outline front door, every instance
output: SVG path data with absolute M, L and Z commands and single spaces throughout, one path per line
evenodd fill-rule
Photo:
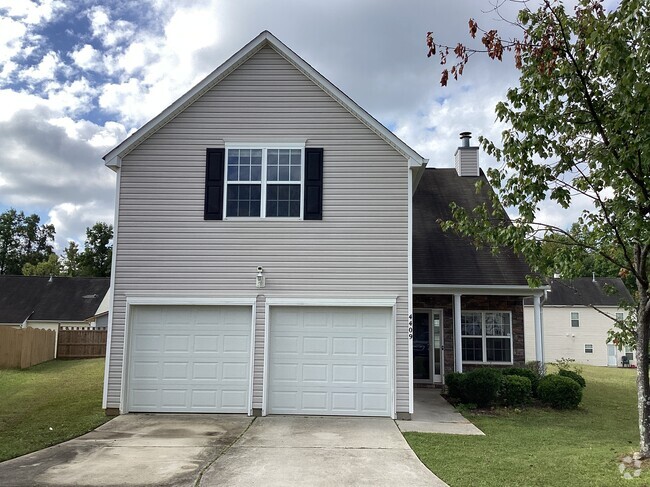
M 608 366 L 612 367 L 616 367 L 617 365 L 616 346 L 612 344 L 608 344 L 607 346 L 608 356 Z
M 413 338 L 413 375 L 415 383 L 427 383 L 442 382 L 442 313 L 437 310 L 420 310 L 414 312 L 414 316 L 413 325 L 414 329 Z

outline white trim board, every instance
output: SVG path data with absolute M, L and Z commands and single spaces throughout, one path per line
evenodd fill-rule
M 510 295 L 526 297 L 527 296 L 542 295 L 546 289 L 550 289 L 549 285 L 537 288 L 532 288 L 526 285 L 458 285 L 436 284 L 413 284 L 413 294 L 419 294 L 450 295 L 454 294 L 471 295 Z
M 264 31 L 257 36 L 210 74 L 150 121 L 104 156 L 106 166 L 114 170 L 120 167 L 121 159 L 170 121 L 205 93 L 216 85 L 257 52 L 265 46 L 269 46 L 277 52 L 329 95 L 356 118 L 406 158 L 418 164 L 425 164 L 427 160 L 420 155 L 379 122 L 344 93 L 268 31 Z
M 341 306 L 354 307 L 392 307 L 396 305 L 397 299 L 395 298 L 375 299 L 371 298 L 363 299 L 331 299 L 309 298 L 267 298 L 266 304 L 274 306 L 292 306 L 337 307 Z

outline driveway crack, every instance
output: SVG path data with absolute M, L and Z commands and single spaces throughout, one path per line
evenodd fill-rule
M 199 487 L 200 483 L 205 472 L 209 468 L 223 455 L 232 448 L 235 443 L 245 434 L 255 421 L 258 418 L 254 417 L 252 421 L 248 425 L 230 444 L 223 449 L 207 464 L 200 470 L 194 484 L 194 487 Z

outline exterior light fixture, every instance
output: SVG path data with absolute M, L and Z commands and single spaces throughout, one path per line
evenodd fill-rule
M 259 266 L 257 268 L 256 284 L 256 288 L 264 288 L 265 286 L 265 277 L 263 274 L 264 270 L 263 267 Z

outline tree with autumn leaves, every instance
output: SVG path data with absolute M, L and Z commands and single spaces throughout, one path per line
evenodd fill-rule
M 521 31 L 517 37 L 503 38 L 497 29 L 483 29 L 473 20 L 468 21 L 470 38 L 480 38 L 481 46 L 476 48 L 460 43 L 453 47 L 437 42 L 432 32 L 427 35 L 428 55 L 438 57 L 443 66 L 441 85 L 468 73 L 472 56 L 486 55 L 497 62 L 511 54 L 519 73 L 519 85 L 507 90 L 506 99 L 496 106 L 496 118 L 507 125 L 499 143 L 481 138 L 482 149 L 501 163 L 501 167 L 488 169 L 487 176 L 494 190 L 494 202 L 469 211 L 454 206 L 454 220 L 442 223 L 444 227 L 474 238 L 477 243 L 495 248 L 507 244 L 526 257 L 533 271 L 539 275 L 548 274 L 559 267 L 570 273 L 576 252 L 587 252 L 608 263 L 624 278 L 634 280 L 636 322 L 631 324 L 619 323 L 621 339 L 631 338 L 636 345 L 640 444 L 636 457 L 650 457 L 650 379 L 649 374 L 650 312 L 650 4 L 645 0 L 622 0 L 616 9 L 608 11 L 600 0 L 579 0 L 574 9 L 569 10 L 559 1 L 544 0 L 533 9 L 530 2 L 517 2 L 522 7 L 516 20 L 509 23 Z M 567 210 L 578 196 L 591 202 L 571 228 L 565 229 L 539 220 L 540 204 L 547 199 Z M 510 224 L 504 217 L 501 207 L 511 208 L 517 215 Z M 555 252 L 547 252 L 550 243 Z

